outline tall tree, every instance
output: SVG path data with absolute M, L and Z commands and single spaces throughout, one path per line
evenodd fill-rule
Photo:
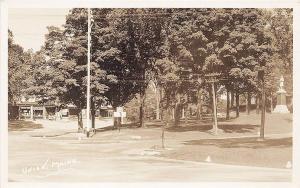
M 117 81 L 111 82 L 107 82 L 109 89 L 104 94 L 115 108 L 116 107 L 123 105 L 134 97 L 136 93 L 139 93 L 140 99 L 140 126 L 143 126 L 143 120 L 145 97 L 145 91 L 152 76 L 153 64 L 158 54 L 157 52 L 161 42 L 161 29 L 162 21 L 160 18 L 162 9 L 94 9 L 93 19 L 95 24 L 93 38 L 93 57 L 95 62 L 109 75 L 114 75 Z
M 235 92 L 236 102 L 236 114 L 239 115 L 239 95 L 245 92 L 258 92 L 257 77 L 257 70 L 261 67 L 266 66 L 271 54 L 270 37 L 265 33 L 266 23 L 262 18 L 262 10 L 258 9 L 217 9 L 211 11 L 211 28 L 213 28 L 209 38 L 213 42 L 210 42 L 208 48 L 215 50 L 215 57 L 220 60 L 221 69 L 222 69 L 221 73 L 225 79 L 222 83 L 229 89 Z M 213 64 L 219 61 L 208 61 L 208 63 Z M 216 21 L 219 24 L 215 24 Z
M 30 71 L 30 64 L 32 55 L 32 51 L 30 51 L 24 52 L 23 48 L 19 45 L 14 43 L 13 36 L 13 34 L 9 29 L 8 34 L 8 87 L 8 100 L 12 105 L 20 100 L 22 96 L 26 97 L 23 92 L 27 85 L 24 81 L 30 75 L 26 74 Z
M 293 13 L 292 9 L 287 9 L 277 8 L 275 9 L 266 9 L 264 12 L 263 18 L 267 23 L 267 27 L 266 29 L 271 38 L 271 42 L 273 49 L 273 53 L 268 70 L 270 73 L 266 81 L 266 92 L 271 104 L 276 97 L 276 91 L 278 90 L 279 80 L 280 76 L 283 75 L 285 79 L 285 88 L 289 95 L 293 95 Z

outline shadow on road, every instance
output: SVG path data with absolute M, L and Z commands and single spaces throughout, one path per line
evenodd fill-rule
M 253 149 L 262 148 L 280 148 L 291 147 L 292 145 L 292 137 L 288 137 L 288 138 L 265 139 L 264 141 L 258 141 L 257 138 L 240 138 L 220 139 L 211 139 L 195 140 L 191 140 L 183 143 L 186 145 L 210 145 L 215 146 L 221 148 L 249 148 Z
M 8 131 L 28 131 L 36 129 L 40 129 L 43 128 L 42 124 L 37 124 L 33 122 L 29 121 L 19 120 L 11 120 L 10 122 L 9 120 L 8 127 Z

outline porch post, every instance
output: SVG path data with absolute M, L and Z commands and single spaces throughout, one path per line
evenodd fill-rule
M 34 118 L 33 114 L 34 110 L 33 111 L 33 106 L 31 104 L 30 109 L 30 119 L 33 120 Z

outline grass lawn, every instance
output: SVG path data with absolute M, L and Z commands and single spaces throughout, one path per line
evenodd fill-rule
M 163 156 L 167 158 L 187 160 L 196 161 L 205 161 L 208 155 L 210 157 L 212 162 L 217 163 L 230 164 L 237 165 L 256 166 L 278 168 L 285 168 L 288 161 L 292 161 L 292 138 L 268 139 L 263 141 L 259 141 L 255 138 L 235 138 L 233 139 L 206 139 L 190 140 L 183 142 L 183 146 L 175 150 L 167 151 L 163 152 Z
M 8 131 L 30 131 L 35 129 L 39 129 L 43 127 L 41 124 L 37 124 L 33 122 L 29 121 L 19 120 L 10 120 L 8 124 Z
M 170 159 L 175 159 L 204 162 L 209 155 L 212 163 L 217 163 L 239 165 L 268 167 L 279 168 L 285 168 L 288 161 L 292 161 L 292 114 L 267 114 L 265 130 L 266 138 L 264 141 L 257 141 L 260 124 L 260 116 L 254 113 L 250 115 L 242 114 L 239 118 L 220 121 L 218 127 L 221 132 L 217 135 L 212 135 L 209 131 L 212 127 L 211 121 L 188 120 L 188 123 L 181 122 L 179 126 L 166 128 L 165 135 L 165 146 L 169 149 L 161 150 L 161 144 L 162 122 L 156 121 L 146 122 L 146 128 L 138 128 L 133 125 L 124 125 L 120 131 L 111 129 L 111 127 L 102 128 L 97 130 L 97 134 L 90 138 L 86 138 L 81 141 L 78 141 L 78 135 L 69 130 L 59 129 L 56 127 L 62 127 L 63 122 L 52 122 L 53 126 L 44 126 L 28 121 L 9 121 L 8 131 L 15 131 L 14 135 L 19 131 L 29 131 L 31 136 L 35 133 L 42 134 L 37 129 L 45 129 L 44 134 L 51 134 L 46 131 L 55 132 L 56 136 L 52 138 L 46 135 L 46 139 L 53 139 L 66 145 L 68 145 L 72 148 L 76 146 L 73 142 L 79 142 L 81 144 L 92 144 L 103 149 L 96 150 L 103 156 L 141 155 L 139 154 L 144 151 L 155 150 L 159 152 L 158 156 Z M 63 131 L 68 132 L 65 134 L 56 134 Z M 76 122 L 74 121 L 74 129 L 76 133 Z M 76 151 L 81 149 L 75 147 Z
M 180 126 L 167 128 L 166 135 L 166 147 L 172 147 L 175 149 L 162 151 L 161 156 L 172 159 L 176 159 L 196 161 L 205 161 L 209 155 L 212 162 L 217 163 L 240 165 L 255 166 L 279 168 L 286 168 L 287 161 L 292 161 L 292 114 L 266 114 L 265 137 L 267 138 L 263 141 L 257 141 L 260 125 L 260 115 L 253 113 L 249 115 L 243 114 L 238 118 L 226 121 L 224 120 L 219 122 L 218 128 L 220 129 L 220 133 L 216 136 L 209 133 L 209 131 L 212 127 L 212 123 L 208 121 L 189 120 L 187 123 L 181 122 Z M 148 129 L 155 127 L 159 127 L 162 123 L 154 122 L 148 122 L 147 125 Z M 152 133 L 153 139 L 156 138 L 160 131 L 152 129 L 158 133 Z M 137 132 L 140 136 L 146 136 L 141 132 Z

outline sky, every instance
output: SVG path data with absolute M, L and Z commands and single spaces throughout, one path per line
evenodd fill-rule
M 54 26 L 61 27 L 65 22 L 65 17 L 68 13 L 68 9 L 56 9 L 34 8 L 15 8 L 8 10 L 8 25 L 9 29 L 13 32 L 14 40 L 15 43 L 20 45 L 26 50 L 31 49 L 34 51 L 38 51 L 44 43 L 45 35 L 47 32 L 47 26 Z

